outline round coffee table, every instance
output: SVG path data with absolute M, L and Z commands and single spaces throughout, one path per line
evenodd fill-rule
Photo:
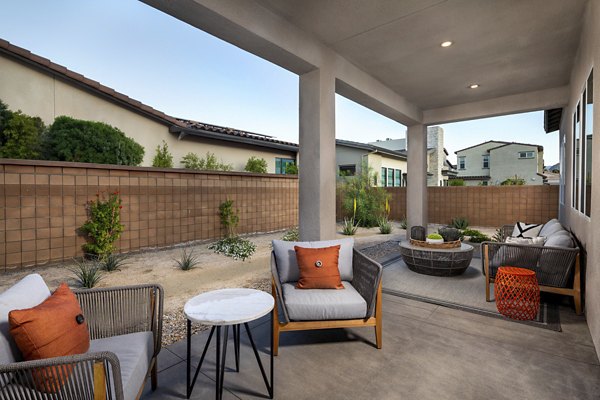
M 258 319 L 271 312 L 271 326 L 273 318 L 274 299 L 269 293 L 253 289 L 236 288 L 234 289 L 221 289 L 200 294 L 187 301 L 184 307 L 184 312 L 187 318 L 187 398 L 189 399 L 215 330 L 217 334 L 216 353 L 216 399 L 222 398 L 227 345 L 229 326 L 233 326 L 236 372 L 239 372 L 240 338 L 240 325 L 244 325 L 247 334 L 263 378 L 269 394 L 269 398 L 273 398 L 273 336 L 271 328 L 270 349 L 270 378 L 268 380 L 249 327 L 248 322 Z M 191 379 L 191 328 L 192 322 L 213 326 L 203 351 L 193 379 Z M 224 327 L 223 339 L 221 344 L 221 327 Z
M 448 249 L 427 248 L 413 245 L 406 241 L 400 243 L 402 258 L 411 271 L 423 274 L 437 276 L 454 276 L 462 274 L 469 266 L 472 259 L 474 249 L 472 246 L 462 243 L 460 247 Z

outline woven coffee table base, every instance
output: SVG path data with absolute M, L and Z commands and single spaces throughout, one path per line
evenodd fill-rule
M 531 320 L 535 319 L 539 311 L 540 299 L 540 292 L 535 272 L 528 269 L 504 266 L 499 268 L 495 279 L 494 290 L 496 305 L 499 313 L 510 318 L 520 320 Z

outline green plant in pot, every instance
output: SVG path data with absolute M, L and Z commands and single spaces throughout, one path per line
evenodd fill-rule
M 443 236 L 438 233 L 432 233 L 427 235 L 426 240 L 427 243 L 440 244 L 444 242 Z

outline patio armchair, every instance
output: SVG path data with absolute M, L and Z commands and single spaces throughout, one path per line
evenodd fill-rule
M 67 399 L 122 400 L 139 399 L 148 376 L 150 376 L 153 391 L 157 386 L 157 357 L 161 347 L 163 299 L 163 289 L 158 285 L 147 285 L 81 290 L 74 290 L 83 312 L 90 336 L 90 347 L 88 353 L 30 361 L 21 361 L 20 351 L 0 353 L 0 398 L 37 400 L 42 399 Z M 0 345 L 14 349 L 7 328 L 6 312 L 12 308 L 25 308 L 15 304 L 8 307 L 0 295 Z M 64 382 L 55 393 L 45 393 L 35 389 L 36 376 L 49 373 Z M 20 290 L 49 292 L 40 275 L 29 275 L 14 287 L 26 281 Z
M 539 236 L 546 236 L 546 241 L 544 245 L 519 244 L 502 242 L 483 242 L 481 246 L 482 254 L 482 267 L 486 282 L 486 301 L 490 302 L 490 283 L 494 282 L 497 271 L 500 266 L 511 266 L 525 268 L 535 271 L 540 291 L 554 293 L 573 297 L 576 313 L 581 314 L 582 310 L 581 301 L 580 250 L 571 234 L 564 229 L 556 219 L 545 224 Z M 506 225 L 501 228 L 504 238 L 512 235 L 514 225 Z M 556 241 L 549 238 L 558 233 L 569 245 L 555 245 Z M 557 223 L 547 236 L 543 230 Z
M 275 240 L 271 257 L 272 291 L 275 302 L 273 325 L 273 354 L 278 355 L 279 332 L 338 328 L 375 327 L 376 348 L 380 349 L 382 345 L 382 325 L 381 286 L 382 266 L 353 247 L 353 238 L 339 240 L 306 242 L 291 242 Z M 340 244 L 339 267 L 342 283 L 345 289 L 341 290 L 329 289 L 297 289 L 296 285 L 299 275 L 294 246 L 317 248 L 329 247 Z

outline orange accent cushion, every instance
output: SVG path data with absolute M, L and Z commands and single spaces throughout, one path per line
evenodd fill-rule
M 64 282 L 53 294 L 40 304 L 32 308 L 27 309 L 10 311 L 9 316 L 10 331 L 25 360 L 34 360 L 85 353 L 89 349 L 90 341 L 87 324 L 84 320 L 82 311 L 75 295 Z M 47 368 L 33 370 L 35 385 L 38 390 L 51 393 L 56 393 L 67 380 L 72 368 L 57 369 Z
M 295 288 L 302 289 L 344 289 L 341 281 L 338 264 L 340 245 L 321 248 L 306 248 L 295 246 L 294 247 L 299 268 L 299 279 Z

